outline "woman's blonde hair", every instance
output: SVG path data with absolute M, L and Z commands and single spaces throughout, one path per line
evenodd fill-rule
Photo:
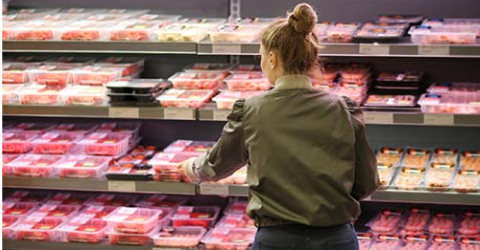
M 261 39 L 262 45 L 266 51 L 274 51 L 278 53 L 283 63 L 284 70 L 286 74 L 307 74 L 313 69 L 319 67 L 317 58 L 319 51 L 319 47 L 317 38 L 313 31 L 317 22 L 317 16 L 311 5 L 302 3 L 295 6 L 293 13 L 288 14 L 287 18 L 282 19 L 275 22 L 270 25 L 265 29 Z

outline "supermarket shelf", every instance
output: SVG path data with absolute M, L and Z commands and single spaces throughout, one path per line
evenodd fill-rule
M 142 181 L 113 181 L 89 179 L 72 179 L 50 178 L 37 178 L 25 177 L 3 176 L 3 187 L 12 188 L 23 188 L 44 189 L 63 190 L 67 186 L 69 190 L 84 191 L 100 191 L 123 192 L 152 193 L 174 194 L 181 195 L 196 195 L 196 185 L 188 183 L 168 182 Z
M 480 193 L 472 193 L 468 194 L 458 193 L 453 191 L 449 192 L 440 192 L 418 191 L 407 191 L 391 189 L 385 190 L 379 190 L 373 194 L 370 198 L 371 201 L 381 201 L 406 203 L 417 203 L 440 204 L 472 205 L 476 206 L 480 205 Z
M 2 241 L 3 245 L 3 249 L 16 250 L 74 250 L 85 250 L 85 248 L 92 250 L 184 250 L 180 248 L 164 248 L 148 246 L 137 246 L 117 245 L 101 244 L 79 243 L 72 243 L 52 242 L 30 241 L 23 240 L 19 241 L 15 240 L 7 240 L 5 239 Z
M 98 106 L 49 106 L 7 105 L 3 105 L 3 116 L 36 116 L 59 117 L 82 117 L 105 118 L 157 119 L 182 120 L 196 120 L 196 110 L 187 108 L 163 108 L 158 106 L 154 107 L 120 107 Z
M 45 52 L 68 53 L 115 53 L 154 54 L 197 54 L 197 44 L 193 43 L 172 43 L 150 42 L 119 42 L 103 41 L 95 42 L 73 41 L 3 41 L 3 52 Z
M 226 196 L 230 196 L 247 197 L 248 195 L 248 189 L 249 189 L 248 185 L 235 185 L 213 184 L 200 184 L 199 188 L 198 193 L 202 195 L 211 195 Z

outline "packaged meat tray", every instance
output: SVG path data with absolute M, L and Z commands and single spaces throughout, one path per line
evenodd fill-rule
M 399 170 L 395 179 L 392 185 L 398 189 L 411 190 L 416 190 L 422 188 L 424 183 L 425 172 L 425 168 L 418 168 L 404 167 Z
M 44 40 L 59 40 L 59 29 L 68 25 L 70 23 L 67 21 L 54 21 L 38 20 L 34 20 L 12 27 L 11 29 L 13 33 L 13 40 L 37 40 L 35 41 Z
M 195 73 L 200 72 L 205 72 L 224 73 L 226 77 L 230 71 L 234 69 L 233 68 L 231 64 L 221 63 L 195 63 L 195 64 L 188 66 L 183 70 L 186 72 L 191 72 Z M 248 71 L 254 71 L 252 70 L 245 70 Z
M 248 91 L 269 90 L 271 86 L 269 82 L 261 72 L 236 72 L 225 80 L 225 81 L 229 90 L 234 91 Z
M 106 84 L 106 86 L 112 93 L 119 94 L 137 94 L 141 95 L 146 94 L 152 94 L 160 92 L 167 89 L 171 87 L 170 83 L 162 79 L 131 79 L 133 80 L 123 81 L 123 80 L 111 82 Z
M 31 203 L 42 204 L 46 202 L 50 197 L 49 193 L 39 191 L 33 192 L 35 191 L 15 191 L 14 193 L 10 195 L 7 199 L 3 201 L 3 204 L 10 202 L 17 203 L 25 203 L 23 202 Z
M 480 232 L 480 214 L 468 211 L 463 213 L 458 222 L 457 229 L 456 228 L 457 234 L 467 236 L 478 236 Z
M 129 206 L 132 202 L 133 199 L 134 201 L 134 196 L 130 195 L 114 194 L 102 194 L 87 202 L 87 205 L 96 206 L 117 206 L 115 207 L 124 206 Z
M 480 250 L 480 237 L 463 237 L 459 239 L 459 246 L 458 250 Z
M 456 94 L 475 93 L 480 93 L 480 84 L 474 83 L 459 83 L 455 82 L 453 83 L 435 83 L 431 85 L 430 86 L 427 90 L 427 92 L 434 94 Z
M 222 218 L 215 226 L 217 228 L 244 228 L 255 229 L 254 221 L 249 217 L 245 214 L 225 214 Z
M 69 155 L 61 162 L 56 166 L 60 178 L 101 178 L 112 160 L 112 158 L 108 157 L 95 157 L 83 155 Z
M 170 107 L 193 108 L 199 108 L 205 103 L 209 101 L 210 99 L 216 92 L 215 90 L 193 90 L 173 89 L 169 89 L 160 96 L 157 99 L 163 107 Z
M 160 28 L 166 25 L 169 22 L 161 21 L 157 21 L 139 20 L 129 19 L 131 20 L 122 21 L 111 30 L 110 39 L 112 41 L 152 41 L 156 39 L 154 33 Z
M 34 68 L 28 69 L 29 78 L 31 82 L 43 85 L 64 86 L 68 84 L 72 83 L 73 78 L 72 77 L 72 72 L 76 67 L 75 65 L 71 65 L 67 64 L 52 64 L 44 65 Z
M 186 153 L 182 152 L 176 152 L 168 153 L 160 152 L 155 155 L 148 163 L 148 164 L 152 166 L 155 171 L 159 173 L 166 172 L 177 172 L 179 164 L 188 159 L 197 157 L 198 156 L 202 154 L 199 151 L 198 153 L 190 152 Z
M 398 24 L 376 23 L 377 24 L 371 23 L 363 23 L 359 28 L 353 35 L 353 42 L 364 43 L 375 43 L 373 42 L 391 43 L 400 42 L 406 31 L 408 27 L 408 24 Z
M 402 165 L 409 167 L 420 168 L 425 168 L 427 165 L 431 157 L 431 151 L 428 149 L 421 149 L 409 148 L 409 150 L 408 148 L 404 157 Z
M 127 134 L 117 133 L 113 133 L 97 132 L 89 135 L 78 143 L 83 147 L 83 152 L 88 155 L 109 156 L 116 158 L 120 157 L 128 152 L 129 148 L 129 144 L 130 136 Z
M 156 92 L 158 93 L 144 94 L 119 94 L 109 93 L 108 96 L 110 101 L 109 102 L 111 106 L 149 106 L 158 105 L 158 101 L 156 99 L 160 94 L 161 96 L 161 92 Z
M 122 13 L 120 13 L 125 11 L 127 10 L 120 10 L 121 12 L 111 12 L 111 10 L 107 10 L 107 12 L 90 15 L 86 19 L 86 20 L 100 22 L 111 22 L 118 23 L 134 16 L 134 15 Z M 144 13 L 136 14 L 137 15 L 141 15 L 145 13 L 144 11 Z
M 63 193 L 58 193 L 53 196 L 47 203 L 47 204 L 68 205 L 73 205 L 80 206 L 85 204 L 91 199 L 91 195 L 85 193 L 81 193 L 61 192 Z
M 138 207 L 155 208 L 159 208 L 163 210 L 165 209 L 170 210 L 176 210 L 176 208 L 182 205 L 185 205 L 189 199 L 188 197 L 176 196 L 169 196 L 167 197 L 163 195 L 152 195 L 150 196 L 145 198 L 135 203 L 134 205 Z
M 84 123 L 86 124 L 76 123 L 62 123 L 64 124 L 60 124 L 53 129 L 52 132 L 59 132 L 71 134 L 77 135 L 75 134 L 83 135 L 83 136 L 88 134 L 92 132 L 97 129 L 98 125 L 96 124 L 92 124 Z
M 219 184 L 246 184 L 247 180 L 247 171 L 246 167 L 243 167 L 241 168 L 231 175 L 222 179 L 217 181 L 216 183 Z
M 455 164 L 456 166 L 458 159 L 458 151 L 455 149 L 446 149 L 439 148 L 435 149 L 433 156 L 431 160 L 432 163 L 441 163 L 448 164 L 448 163 Z
M 433 235 L 452 235 L 454 234 L 456 218 L 454 214 L 450 214 L 436 213 L 432 218 L 432 219 L 429 224 L 428 228 L 428 232 Z
M 327 30 L 333 25 L 329 22 L 321 22 L 323 23 L 318 23 L 316 24 L 314 29 L 313 32 L 316 36 L 319 42 L 325 42 L 328 40 L 327 35 Z
M 175 213 L 172 218 L 172 226 L 176 227 L 193 226 L 197 226 L 205 228 L 209 228 L 213 226 L 220 212 L 220 208 L 215 206 L 180 206 Z
M 404 152 L 402 148 L 394 148 L 382 147 L 377 153 L 377 163 L 390 164 L 397 166 L 399 165 L 401 161 L 403 156 L 403 152 Z
M 4 104 L 13 105 L 18 104 L 19 100 L 18 94 L 24 86 L 23 84 L 2 84 L 2 104 Z
M 477 192 L 480 188 L 480 171 L 470 170 L 459 170 L 454 179 L 453 184 L 453 188 L 458 192 L 462 193 L 466 193 Z
M 164 211 L 157 209 L 158 210 L 143 208 L 119 207 L 113 212 L 111 214 L 104 218 L 115 231 L 120 233 L 135 234 L 146 234 L 156 227 L 159 217 Z
M 105 106 L 108 102 L 107 94 L 107 90 L 102 86 L 91 86 L 73 85 L 67 87 L 64 92 L 65 105 L 86 106 Z
M 15 233 L 14 228 L 24 219 L 21 217 L 17 216 L 13 216 L 3 215 L 2 218 L 2 238 L 5 239 L 15 239 Z
M 77 205 L 66 205 L 50 204 L 46 204 L 42 206 L 31 215 L 33 217 L 46 217 L 51 218 L 49 217 L 59 218 L 65 221 L 67 221 L 75 217 L 80 209 L 81 209 L 81 206 Z
M 172 24 L 162 28 L 156 32 L 156 37 L 158 41 L 163 42 L 193 42 L 197 43 L 201 41 L 207 37 L 209 32 L 213 27 L 193 24 L 183 24 L 175 23 L 177 24 Z
M 429 243 L 428 241 L 429 237 L 428 235 L 422 235 L 424 234 L 420 235 L 407 235 L 403 238 L 400 249 L 398 250 L 427 250 Z
M 354 83 L 359 85 L 362 83 L 367 83 L 371 76 L 371 66 L 367 64 L 357 63 L 352 63 L 348 65 L 339 69 L 340 79 L 341 82 Z
M 155 146 L 147 146 L 139 145 L 130 152 L 130 155 L 135 157 L 142 156 L 143 159 L 150 159 L 154 156 L 157 151 L 157 147 Z
M 223 73 L 197 72 L 179 72 L 167 79 L 172 82 L 174 88 L 181 89 L 216 89 L 222 86 Z
M 155 14 L 151 14 L 147 13 L 145 14 L 144 14 L 135 18 L 135 19 L 145 21 L 161 21 L 166 24 L 172 23 L 174 22 L 178 22 L 181 17 L 180 15 L 173 15 Z
M 480 94 L 423 94 L 418 102 L 421 106 L 422 113 L 445 113 L 468 114 L 480 114 Z
M 336 23 L 334 26 L 330 27 L 327 31 L 327 40 L 328 42 L 341 43 L 345 43 L 352 42 L 354 32 L 356 31 L 359 25 L 360 24 L 354 23 Z
M 2 83 L 5 84 L 18 84 L 27 83 L 29 80 L 26 70 L 26 69 L 32 65 L 30 65 L 26 63 L 4 63 L 2 66 Z
M 55 125 L 50 123 L 20 123 L 9 129 L 3 131 L 8 133 L 15 132 L 22 132 L 22 134 L 37 135 L 39 135 L 47 132 L 55 128 Z
M 65 87 L 59 86 L 41 85 L 37 85 L 33 84 L 32 85 L 28 85 L 24 87 L 18 92 L 18 96 L 20 104 L 25 105 L 61 105 L 64 103 L 62 98 L 65 91 Z
M 480 171 L 480 151 L 463 151 L 460 160 L 460 168 L 464 170 L 471 170 Z
M 390 184 L 397 169 L 391 164 L 381 163 L 377 163 L 377 167 L 380 183 L 382 189 L 382 187 L 384 188 L 390 185 Z
M 421 24 L 424 26 L 453 26 L 453 27 L 460 26 L 465 26 L 475 28 L 479 28 L 480 26 L 480 19 L 476 18 L 434 18 L 432 19 L 427 19 Z M 477 35 L 477 37 L 480 37 L 480 28 Z
M 15 30 L 17 26 L 21 25 L 21 23 L 5 21 L 3 21 L 2 26 L 2 40 L 12 40 L 14 37 L 14 30 Z
M 338 94 L 336 95 L 346 96 L 353 100 L 354 101 L 359 105 L 362 103 L 366 96 L 366 95 L 368 88 L 366 84 L 364 83 L 355 83 L 341 82 L 333 91 L 333 93 Z
M 38 137 L 38 138 L 33 141 L 33 153 L 38 154 L 66 154 L 75 152 L 75 145 L 83 136 L 79 135 L 75 135 L 66 133 L 56 132 L 48 132 Z
M 8 175 L 12 174 L 12 171 L 11 166 L 10 166 L 7 164 L 11 162 L 20 156 L 20 154 L 2 154 L 2 175 Z
M 373 232 L 378 233 L 389 233 L 394 232 L 398 229 L 403 218 L 403 212 L 398 210 L 386 209 L 384 210 L 383 210 L 374 218 L 368 223 L 368 225 Z
M 191 153 L 195 155 L 198 155 L 198 153 L 202 153 L 207 152 L 207 150 L 211 148 L 216 143 L 212 141 L 202 141 L 180 140 L 176 140 L 168 145 L 164 150 L 163 148 L 163 152 L 168 153 Z
M 33 142 L 37 136 L 32 134 L 28 134 L 20 132 L 6 132 L 2 133 L 2 152 L 4 153 L 17 154 L 21 154 L 26 153 L 31 150 L 33 146 Z
M 103 59 L 96 63 L 98 65 L 114 65 L 118 66 L 125 67 L 122 73 L 122 77 L 130 76 L 138 74 L 142 72 L 143 70 L 144 63 L 144 59 L 142 58 L 128 57 L 109 57 L 104 59 Z
M 412 107 L 416 106 L 416 97 L 412 95 L 369 95 L 367 99 L 364 104 L 364 106 L 371 107 Z
M 107 216 L 114 211 L 117 207 L 113 206 L 100 206 L 92 205 L 88 205 L 81 211 L 81 215 L 84 215 L 88 217 L 92 217 L 94 219 L 102 219 Z
M 35 203 L 31 203 L 26 202 L 22 203 L 15 203 L 11 206 L 6 209 L 2 209 L 2 215 L 5 216 L 15 216 L 20 217 L 29 215 L 37 209 L 37 204 Z
M 160 227 L 151 230 L 149 233 L 145 234 L 122 233 L 116 231 L 112 229 L 109 231 L 107 231 L 108 239 L 110 244 L 115 245 L 127 245 L 142 246 L 146 245 L 150 243 L 153 236 L 159 231 Z
M 258 39 L 263 26 L 259 25 L 244 25 L 228 23 L 218 27 L 214 30 L 209 32 L 211 42 L 218 42 L 223 43 L 221 42 L 232 43 L 250 43 Z
M 241 64 L 234 66 L 235 67 L 231 70 L 234 72 L 260 72 L 261 74 L 261 69 L 260 65 L 252 64 Z
M 72 83 L 82 85 L 102 86 L 110 82 L 118 79 L 122 77 L 122 73 L 125 69 L 125 67 L 120 65 L 89 65 L 72 71 L 72 79 L 73 79 Z
M 393 72 L 386 72 L 382 71 L 377 77 L 376 80 L 377 84 L 375 85 L 383 88 L 402 89 L 408 89 L 419 88 L 425 76 L 424 72 L 399 72 L 401 73 Z
M 214 228 L 209 231 L 205 237 L 203 237 L 201 241 L 203 242 L 208 250 L 227 250 L 232 249 L 245 250 L 249 249 L 249 247 L 253 242 L 255 237 L 256 231 L 255 229 L 224 228 Z
M 41 20 L 48 21 L 58 22 L 75 21 L 81 19 L 85 19 L 88 15 L 84 13 L 54 13 L 50 14 L 44 15 L 42 17 L 37 20 Z
M 454 236 L 445 236 L 433 235 L 432 237 L 431 235 L 430 245 L 428 249 L 429 250 L 442 250 L 451 249 L 455 250 L 456 248 L 456 241 Z
M 412 27 L 409 32 L 411 36 L 412 42 L 416 44 L 475 44 L 478 31 L 478 27 L 464 26 L 420 26 L 416 27 Z
M 359 246 L 359 250 L 369 250 L 372 244 L 373 240 L 373 235 L 369 233 L 357 233 L 357 238 Z
M 225 209 L 224 213 L 227 214 L 245 214 L 248 203 L 247 201 L 231 201 L 230 203 Z
M 129 163 L 123 164 L 118 162 L 113 164 L 107 169 L 106 174 L 107 179 L 118 180 L 153 180 L 155 172 L 150 165 L 149 165 L 144 161 L 137 163 Z
M 60 218 L 52 217 L 36 217 L 30 216 L 16 226 L 14 230 L 16 235 L 16 239 L 19 240 L 47 241 L 59 241 L 61 237 L 60 236 L 57 231 L 64 221 Z
M 401 243 L 401 236 L 399 235 L 381 234 L 383 235 L 378 235 L 375 240 L 375 241 L 371 247 L 370 250 L 397 250 Z
M 90 20 L 80 20 L 72 23 L 64 28 L 60 30 L 60 39 L 68 41 L 104 41 L 108 40 L 109 36 L 109 28 L 117 24 L 117 23 L 109 21 L 102 21 L 102 22 Z
M 123 134 L 130 136 L 130 140 L 129 142 L 131 147 L 135 147 L 134 143 L 135 144 L 138 143 L 140 127 L 141 127 L 141 123 L 133 122 L 125 122 L 117 123 L 114 122 L 110 123 L 102 123 L 99 128 L 98 132 L 106 133 Z
M 211 99 L 217 104 L 217 109 L 233 109 L 234 104 L 236 100 L 241 99 L 247 99 L 251 97 L 260 95 L 265 93 L 265 91 L 223 91 L 218 95 Z
M 200 242 L 201 239 L 207 231 L 201 227 L 167 227 L 161 229 L 160 232 L 152 236 L 153 244 L 160 247 L 170 247 L 189 248 L 193 248 L 197 246 Z
M 385 14 L 383 15 L 379 15 L 376 20 L 377 23 L 401 24 L 408 24 L 412 25 L 415 24 L 419 24 L 423 21 L 424 17 L 425 16 L 419 15 L 415 15 L 395 14 Z
M 106 236 L 106 232 L 109 228 L 106 222 L 100 219 L 92 219 L 89 217 L 82 216 L 78 216 L 68 223 L 61 226 L 58 231 L 62 236 L 62 241 L 70 242 L 100 243 Z
M 45 61 L 44 64 L 49 65 L 59 65 L 61 66 L 66 65 L 78 67 L 82 67 L 93 64 L 95 61 L 95 59 L 90 57 L 72 56 L 58 56 L 60 57 L 55 57 Z
M 453 183 L 453 179 L 455 174 L 455 165 L 452 163 L 432 163 L 427 172 L 425 178 L 425 185 L 428 190 L 433 191 L 448 191 Z
M 427 225 L 430 219 L 430 213 L 427 209 L 415 208 L 411 208 L 402 226 L 403 230 L 402 229 L 402 234 L 413 235 L 417 235 L 418 233 L 422 234 L 427 229 Z

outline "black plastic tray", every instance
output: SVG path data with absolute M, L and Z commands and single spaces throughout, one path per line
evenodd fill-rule
M 134 79 L 129 81 L 120 81 L 109 83 L 105 86 L 110 90 L 111 93 L 116 94 L 135 94 L 139 95 L 153 93 L 165 90 L 171 87 L 171 83 L 165 80 L 161 79 Z
M 360 43 L 372 43 L 376 42 L 383 43 L 397 43 L 401 41 L 405 34 L 408 28 L 408 24 L 396 24 L 392 25 L 384 24 L 379 24 L 365 23 L 358 29 L 354 32 L 353 37 L 353 42 Z M 384 31 L 388 29 L 394 29 L 398 30 L 398 35 L 394 36 L 382 36 L 383 33 L 380 31 Z M 369 30 L 375 31 L 379 32 L 376 35 L 372 33 L 371 35 L 360 35 L 359 33 L 363 31 L 364 29 Z M 369 25 L 372 27 L 365 27 Z M 402 27 L 397 27 L 399 25 Z

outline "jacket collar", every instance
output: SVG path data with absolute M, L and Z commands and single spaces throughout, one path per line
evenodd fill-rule
M 305 75 L 284 75 L 277 79 L 275 83 L 274 89 L 278 90 L 289 89 L 309 89 L 313 87 L 312 84 L 310 77 L 309 77 Z

